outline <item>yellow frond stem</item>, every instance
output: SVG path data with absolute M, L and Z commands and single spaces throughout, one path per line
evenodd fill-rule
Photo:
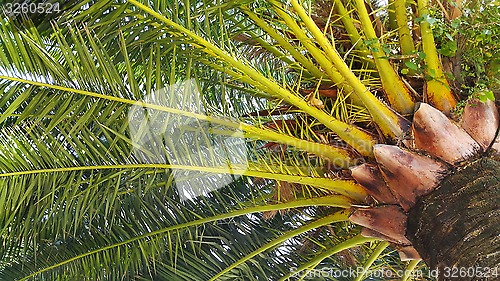
M 338 85 L 344 85 L 348 87 L 344 90 L 349 92 L 353 90 L 346 82 L 343 76 L 337 71 L 335 67 L 324 54 L 322 50 L 316 46 L 303 30 L 290 15 L 283 11 L 278 2 L 272 1 L 270 2 L 273 3 L 275 11 L 284 21 L 298 40 L 302 43 L 326 73 L 331 80 Z
M 449 113 L 456 105 L 456 100 L 451 92 L 449 84 L 443 72 L 442 67 L 435 44 L 432 30 L 429 22 L 424 19 L 420 22 L 420 27 L 422 40 L 423 50 L 426 55 L 425 61 L 426 65 L 426 73 L 430 79 L 426 82 L 425 93 L 428 100 L 437 108 L 445 113 Z M 424 17 L 429 15 L 428 6 L 428 0 L 418 0 L 417 4 L 418 4 L 419 17 Z
M 314 76 L 317 78 L 321 78 L 323 76 L 323 72 L 312 62 L 308 59 L 295 48 L 289 41 L 284 38 L 263 20 L 250 10 L 246 7 L 241 7 L 242 11 L 260 27 L 264 31 L 268 34 L 283 48 L 292 55 L 292 57 L 310 72 Z
M 387 59 L 387 54 L 385 54 L 377 36 L 370 18 L 367 11 L 364 0 L 355 0 L 356 4 L 357 10 L 366 38 L 372 42 L 369 47 L 374 58 L 381 80 L 384 91 L 390 104 L 399 112 L 405 114 L 413 112 L 414 106 L 414 102 L 409 90 L 399 76 Z
M 366 45 L 362 40 L 360 35 L 357 29 L 354 24 L 353 20 L 349 13 L 343 4 L 341 0 L 335 0 L 334 2 L 334 6 L 336 10 L 339 15 L 342 22 L 347 32 L 349 37 L 352 44 L 356 44 L 357 48 L 368 53 L 369 51 Z
M 267 89 L 267 92 L 272 93 L 273 95 L 282 99 L 288 103 L 297 107 L 316 119 L 337 134 L 340 138 L 353 147 L 364 156 L 372 156 L 372 148 L 375 143 L 375 139 L 370 135 L 354 126 L 340 121 L 334 118 L 323 111 L 311 106 L 301 97 L 280 86 L 280 85 L 266 77 L 252 67 L 237 60 L 232 56 L 216 46 L 191 31 L 158 13 L 146 6 L 134 0 L 129 0 L 129 2 L 164 23 L 188 36 L 200 46 L 204 47 L 202 50 L 213 57 L 220 59 L 249 77 L 253 80 L 251 85 Z
M 336 84 L 343 87 L 345 92 L 352 93 L 353 91 L 352 87 L 347 83 L 342 75 L 337 71 L 335 67 L 331 62 L 325 55 L 323 51 L 316 46 L 292 17 L 282 10 L 278 3 L 274 1 L 270 1 L 274 6 L 275 11 L 285 22 L 297 39 L 299 40 L 318 63 L 330 79 Z M 364 106 L 363 102 L 355 95 L 350 95 L 350 98 L 355 105 Z
M 119 169 L 168 169 L 192 171 L 219 174 L 227 174 L 248 176 L 253 177 L 270 179 L 305 185 L 309 185 L 318 188 L 331 191 L 346 196 L 345 200 L 340 206 L 348 208 L 354 203 L 351 199 L 357 202 L 363 202 L 367 195 L 365 189 L 351 180 L 344 180 L 325 178 L 318 178 L 306 176 L 289 175 L 287 174 L 260 171 L 252 167 L 247 167 L 244 165 L 208 166 L 163 164 L 159 163 L 151 164 L 131 164 L 109 165 L 87 166 L 69 167 L 45 169 L 33 170 L 5 173 L 0 173 L 0 178 L 11 177 L 34 174 L 69 172 L 75 171 L 94 170 Z
M 406 0 L 394 0 L 393 3 L 395 11 L 395 15 L 398 29 L 399 38 L 399 42 L 401 49 L 401 54 L 406 55 L 413 54 L 415 50 L 410 30 L 408 24 L 408 19 L 406 9 Z
M 388 3 L 388 14 L 389 30 L 396 30 L 398 27 L 395 14 L 394 4 L 394 0 L 389 0 Z
M 352 88 L 354 92 L 363 102 L 375 122 L 384 134 L 385 135 L 394 138 L 402 136 L 407 129 L 407 125 L 405 120 L 375 97 L 360 80 L 355 75 L 342 59 L 336 50 L 299 3 L 295 0 L 291 0 L 292 5 L 297 13 L 314 37 L 315 41 L 322 47 L 330 61 L 332 62 L 338 71 Z
M 4 79 L 42 87 L 50 88 L 70 93 L 74 93 L 93 97 L 142 107 L 152 109 L 177 115 L 183 116 L 224 126 L 245 132 L 246 137 L 274 142 L 287 145 L 293 146 L 301 150 L 309 152 L 325 158 L 331 161 L 340 167 L 346 168 L 355 164 L 356 161 L 352 159 L 349 153 L 343 149 L 315 142 L 301 139 L 267 129 L 264 129 L 240 122 L 218 118 L 211 116 L 164 106 L 112 96 L 76 89 L 44 83 L 18 78 L 0 75 L 0 79 Z

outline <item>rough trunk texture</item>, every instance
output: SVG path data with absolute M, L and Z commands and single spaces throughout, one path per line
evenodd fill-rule
M 407 236 L 428 266 L 432 269 L 438 269 L 439 275 L 439 280 L 500 280 L 500 162 L 489 158 L 483 158 L 474 162 L 444 179 L 438 189 L 426 196 L 410 210 L 408 223 Z M 485 278 L 486 268 L 490 268 L 489 278 Z M 495 269 L 497 276 L 493 275 Z

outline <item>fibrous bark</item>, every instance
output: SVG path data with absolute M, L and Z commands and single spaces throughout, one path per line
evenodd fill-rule
M 491 276 L 487 279 L 479 274 L 486 272 L 485 268 L 500 271 L 500 161 L 488 158 L 482 158 L 471 163 L 444 179 L 440 185 L 435 191 L 424 197 L 410 210 L 406 236 L 417 250 L 422 258 L 430 268 L 439 270 L 439 280 L 498 280 L 499 276 Z M 465 276 L 452 277 L 453 268 L 467 272 Z

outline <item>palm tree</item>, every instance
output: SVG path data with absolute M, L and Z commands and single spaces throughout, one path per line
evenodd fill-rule
M 469 99 L 456 87 L 470 84 L 471 78 L 449 84 L 441 59 L 448 54 L 445 67 L 460 79 L 460 65 L 470 65 L 459 55 L 453 57 L 453 44 L 434 36 L 436 24 L 459 19 L 460 7 L 447 14 L 423 0 L 410 4 L 403 0 L 394 0 L 386 7 L 360 0 L 308 1 L 124 1 L 59 2 L 63 11 L 44 21 L 45 10 L 27 17 L 11 14 L 0 22 L 0 141 L 0 234 L 2 239 L 0 274 L 2 280 L 269 280 L 316 277 L 342 280 L 387 280 L 391 274 L 408 280 L 413 269 L 430 279 L 438 268 L 440 280 L 457 273 L 461 280 L 477 280 L 478 276 L 495 278 L 499 262 L 498 217 L 498 112 L 490 90 L 484 88 Z M 499 82 L 493 75 L 481 80 L 487 87 Z M 498 8 L 483 2 L 477 9 L 498 12 Z M 492 59 L 487 71 L 498 71 Z

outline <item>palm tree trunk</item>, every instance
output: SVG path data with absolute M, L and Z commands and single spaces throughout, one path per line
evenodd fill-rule
M 500 161 L 489 158 L 482 158 L 467 165 L 450 176 L 444 179 L 439 188 L 425 197 L 410 210 L 408 225 L 407 236 L 429 267 L 433 270 L 438 270 L 438 280 L 498 280 L 500 259 L 500 235 L 499 231 L 500 219 Z

